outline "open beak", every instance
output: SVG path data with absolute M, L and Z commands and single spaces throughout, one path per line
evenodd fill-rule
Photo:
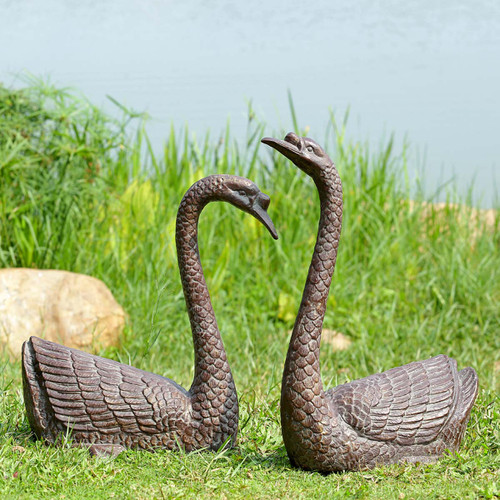
M 289 159 L 295 163 L 302 158 L 301 151 L 301 142 L 299 137 L 295 133 L 291 132 L 286 135 L 285 140 L 280 140 L 268 137 L 263 138 L 261 142 L 272 147 Z
M 270 202 L 270 197 L 262 193 L 257 197 L 254 203 L 252 213 L 256 219 L 260 221 L 268 230 L 274 239 L 278 239 L 278 235 L 273 223 L 270 217 L 267 212 L 268 207 Z

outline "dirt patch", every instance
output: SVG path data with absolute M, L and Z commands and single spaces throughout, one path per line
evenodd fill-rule
M 323 329 L 321 337 L 321 343 L 329 344 L 334 351 L 342 351 L 348 349 L 352 343 L 351 339 L 342 333 L 334 330 L 327 329 Z M 288 330 L 287 334 L 289 337 L 292 333 L 292 330 Z M 342 373 L 342 370 L 338 371 Z
M 500 218 L 496 209 L 480 209 L 461 204 L 440 202 L 434 203 L 424 201 L 420 202 L 412 200 L 402 200 L 401 205 L 408 208 L 410 213 L 418 211 L 422 222 L 430 226 L 439 228 L 439 233 L 447 233 L 450 229 L 450 216 L 460 225 L 466 224 L 470 229 L 470 240 L 473 241 L 486 232 L 491 233 L 499 230 Z
M 337 331 L 333 330 L 324 329 L 322 333 L 322 342 L 326 343 L 330 345 L 334 351 L 342 351 L 348 349 L 352 343 L 352 340 L 342 333 Z

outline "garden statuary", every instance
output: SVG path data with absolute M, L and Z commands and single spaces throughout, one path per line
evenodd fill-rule
M 431 462 L 440 457 L 446 449 L 456 450 L 463 436 L 478 389 L 477 375 L 471 367 L 458 372 L 455 360 L 443 355 L 405 365 L 324 391 L 321 380 L 319 360 L 321 332 L 331 280 L 334 271 L 341 228 L 342 210 L 342 186 L 337 170 L 322 148 L 314 141 L 289 133 L 283 141 L 264 137 L 263 142 L 280 152 L 313 179 L 319 192 L 321 211 L 317 239 L 298 314 L 291 337 L 283 374 L 281 398 L 281 420 L 283 437 L 288 455 L 293 465 L 309 470 L 325 472 L 364 469 L 400 461 L 415 462 Z
M 194 380 L 188 392 L 170 379 L 123 364 L 34 337 L 24 343 L 22 366 L 25 403 L 30 425 L 36 436 L 50 443 L 58 443 L 64 435 L 70 432 L 75 445 L 88 446 L 93 454 L 118 454 L 125 448 L 159 448 L 174 449 L 180 447 L 187 451 L 204 448 L 216 450 L 224 445 L 231 446 L 235 442 L 238 425 L 238 408 L 237 393 L 211 303 L 200 260 L 197 238 L 199 216 L 204 207 L 211 201 L 225 201 L 252 215 L 266 227 L 273 237 L 277 239 L 277 233 L 267 212 L 269 197 L 261 192 L 254 183 L 245 178 L 229 175 L 212 175 L 197 182 L 186 192 L 177 213 L 176 238 L 179 268 L 193 336 L 195 360 Z

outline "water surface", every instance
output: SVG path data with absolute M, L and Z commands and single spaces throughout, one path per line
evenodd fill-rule
M 234 135 L 244 137 L 247 118 L 247 100 L 251 99 L 259 117 L 268 123 L 268 132 L 292 129 L 286 90 L 291 89 L 301 127 L 310 126 L 309 136 L 322 140 L 331 108 L 340 116 L 350 106 L 350 137 L 370 140 L 375 147 L 393 131 L 400 144 L 406 136 L 412 144 L 410 163 L 412 178 L 425 164 L 425 185 L 429 195 L 454 175 L 463 193 L 475 178 L 474 201 L 488 207 L 494 203 L 495 181 L 500 180 L 499 141 L 500 97 L 500 2 L 488 0 L 437 2 L 430 1 L 412 2 L 359 0 L 355 2 L 320 0 L 315 2 L 275 1 L 232 2 L 221 0 L 206 2 L 155 0 L 58 1 L 0 0 L 0 78 L 6 85 L 15 82 L 13 75 L 26 70 L 36 75 L 49 76 L 55 84 L 80 88 L 93 102 L 110 107 L 106 93 L 134 109 L 147 111 L 154 118 L 148 127 L 154 143 L 160 146 L 172 121 L 179 127 L 186 124 L 199 136 L 209 129 L 216 135 L 223 129 L 229 116 Z

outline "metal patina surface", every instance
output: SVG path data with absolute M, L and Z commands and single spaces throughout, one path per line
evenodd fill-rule
M 298 314 L 291 337 L 283 374 L 281 398 L 281 420 L 283 436 L 288 455 L 293 465 L 309 470 L 326 472 L 365 469 L 401 461 L 416 462 L 432 462 L 439 458 L 446 449 L 456 450 L 462 440 L 478 388 L 477 374 L 471 367 L 458 371 L 456 361 L 442 354 L 424 361 L 418 361 L 324 391 L 321 381 L 319 359 L 321 333 L 328 295 L 336 260 L 341 228 L 343 202 L 341 181 L 333 163 L 322 148 L 313 140 L 290 133 L 282 141 L 266 137 L 261 141 L 279 151 L 314 180 L 320 195 L 321 211 L 317 239 Z
M 269 198 L 252 182 L 245 178 L 229 175 L 213 175 L 198 181 L 185 194 L 177 214 L 176 239 L 179 268 L 193 335 L 195 359 L 195 373 L 191 389 L 187 391 L 171 380 L 139 369 L 35 337 L 24 343 L 22 365 L 25 404 L 30 424 L 36 436 L 50 443 L 58 443 L 70 432 L 75 445 L 89 447 L 94 454 L 118 454 L 125 448 L 151 449 L 156 448 L 174 449 L 181 447 L 187 451 L 204 448 L 218 450 L 225 442 L 229 447 L 235 443 L 238 425 L 238 408 L 237 393 L 211 303 L 200 260 L 197 237 L 199 216 L 204 207 L 211 201 L 225 201 L 254 216 L 277 238 L 276 231 L 267 213 Z

